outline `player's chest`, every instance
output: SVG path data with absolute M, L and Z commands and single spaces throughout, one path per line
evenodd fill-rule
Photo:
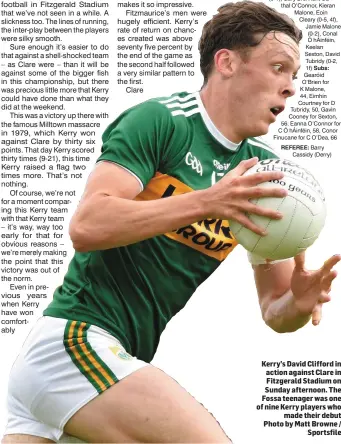
M 164 173 L 168 176 L 173 178 L 180 182 L 191 190 L 198 190 L 205 189 L 213 185 L 224 177 L 227 172 L 233 167 L 238 157 L 238 153 L 223 148 L 202 139 L 198 136 L 192 138 L 186 146 L 176 164 L 170 168 L 166 169 Z
M 183 146 L 180 154 L 172 165 L 161 169 L 154 176 L 140 196 L 144 200 L 148 200 L 177 195 L 196 190 L 207 189 L 223 178 L 228 171 L 233 168 L 238 161 L 239 153 L 228 150 L 217 146 L 199 135 L 190 138 Z

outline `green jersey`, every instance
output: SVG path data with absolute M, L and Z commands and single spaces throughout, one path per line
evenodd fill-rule
M 148 362 L 153 358 L 162 332 L 170 319 L 183 308 L 197 287 L 211 275 L 237 244 L 230 231 L 228 221 L 211 218 L 199 221 L 165 234 L 123 247 L 84 253 L 76 252 L 70 264 L 62 285 L 56 289 L 53 300 L 44 312 L 45 315 L 83 321 L 101 327 L 117 338 L 130 354 Z M 167 98 L 152 99 L 129 109 L 121 114 L 104 132 L 102 152 L 98 160 L 112 162 L 126 169 L 138 179 L 142 190 L 135 200 L 143 201 L 164 198 L 210 187 L 243 160 L 256 156 L 261 160 L 278 156 L 262 141 L 253 137 L 238 144 L 232 143 L 221 134 L 210 119 L 201 101 L 199 93 L 179 93 Z

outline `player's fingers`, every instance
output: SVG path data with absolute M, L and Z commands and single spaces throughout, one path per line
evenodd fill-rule
M 331 288 L 332 281 L 336 278 L 337 274 L 337 270 L 333 270 L 329 272 L 328 275 L 324 276 L 322 280 L 321 281 L 321 286 L 322 290 L 327 292 L 328 293 L 330 292 Z
M 324 274 L 332 270 L 331 269 L 341 260 L 341 255 L 337 254 L 335 255 L 334 255 L 325 261 L 323 267 L 322 265 L 321 270 Z
M 283 216 L 283 214 L 275 210 L 266 208 L 262 206 L 254 204 L 250 202 L 246 205 L 245 206 L 245 211 L 247 211 L 247 213 L 250 213 L 259 215 L 273 219 L 281 219 Z
M 247 188 L 243 191 L 243 195 L 249 199 L 265 197 L 283 197 L 287 196 L 288 193 L 286 189 L 279 187 L 259 187 L 255 187 Z
M 304 270 L 305 260 L 305 250 L 294 257 L 295 265 L 297 271 L 302 271 Z
M 269 171 L 265 172 L 260 172 L 252 174 L 247 174 L 243 176 L 243 179 L 244 183 L 250 186 L 254 186 L 264 182 L 268 182 L 274 180 L 280 180 L 284 177 L 284 173 L 279 171 Z
M 245 227 L 259 235 L 266 235 L 266 233 L 265 229 L 258 226 L 251 221 L 245 214 L 241 213 L 240 213 L 235 217 L 233 219 L 238 222 Z
M 246 171 L 256 165 L 258 161 L 258 157 L 253 157 L 253 158 L 241 161 L 238 165 L 227 174 L 227 176 L 239 176 L 243 175 Z
M 331 300 L 331 296 L 327 293 L 329 292 L 322 291 L 319 298 L 318 303 L 324 304 L 330 302 Z
M 312 312 L 312 324 L 315 326 L 319 325 L 320 322 L 322 318 L 322 304 L 318 303 L 320 304 L 316 304 L 316 305 Z

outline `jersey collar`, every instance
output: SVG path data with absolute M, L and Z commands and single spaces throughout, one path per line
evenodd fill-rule
M 202 118 L 204 123 L 208 130 L 211 134 L 217 141 L 228 149 L 232 151 L 237 151 L 242 143 L 237 144 L 230 141 L 219 131 L 210 118 L 204 106 L 199 92 L 196 92 L 195 95 Z

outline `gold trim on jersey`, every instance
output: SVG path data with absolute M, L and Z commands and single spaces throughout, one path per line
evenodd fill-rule
M 213 218 L 200 221 L 164 234 L 169 238 L 186 245 L 206 255 L 221 261 L 225 259 L 235 247 L 238 243 L 234 238 L 230 230 L 228 221 Z M 165 197 L 179 195 L 193 191 L 193 189 L 179 180 L 171 176 L 157 172 L 156 174 L 147 185 L 145 189 L 134 199 L 140 201 L 153 200 Z

